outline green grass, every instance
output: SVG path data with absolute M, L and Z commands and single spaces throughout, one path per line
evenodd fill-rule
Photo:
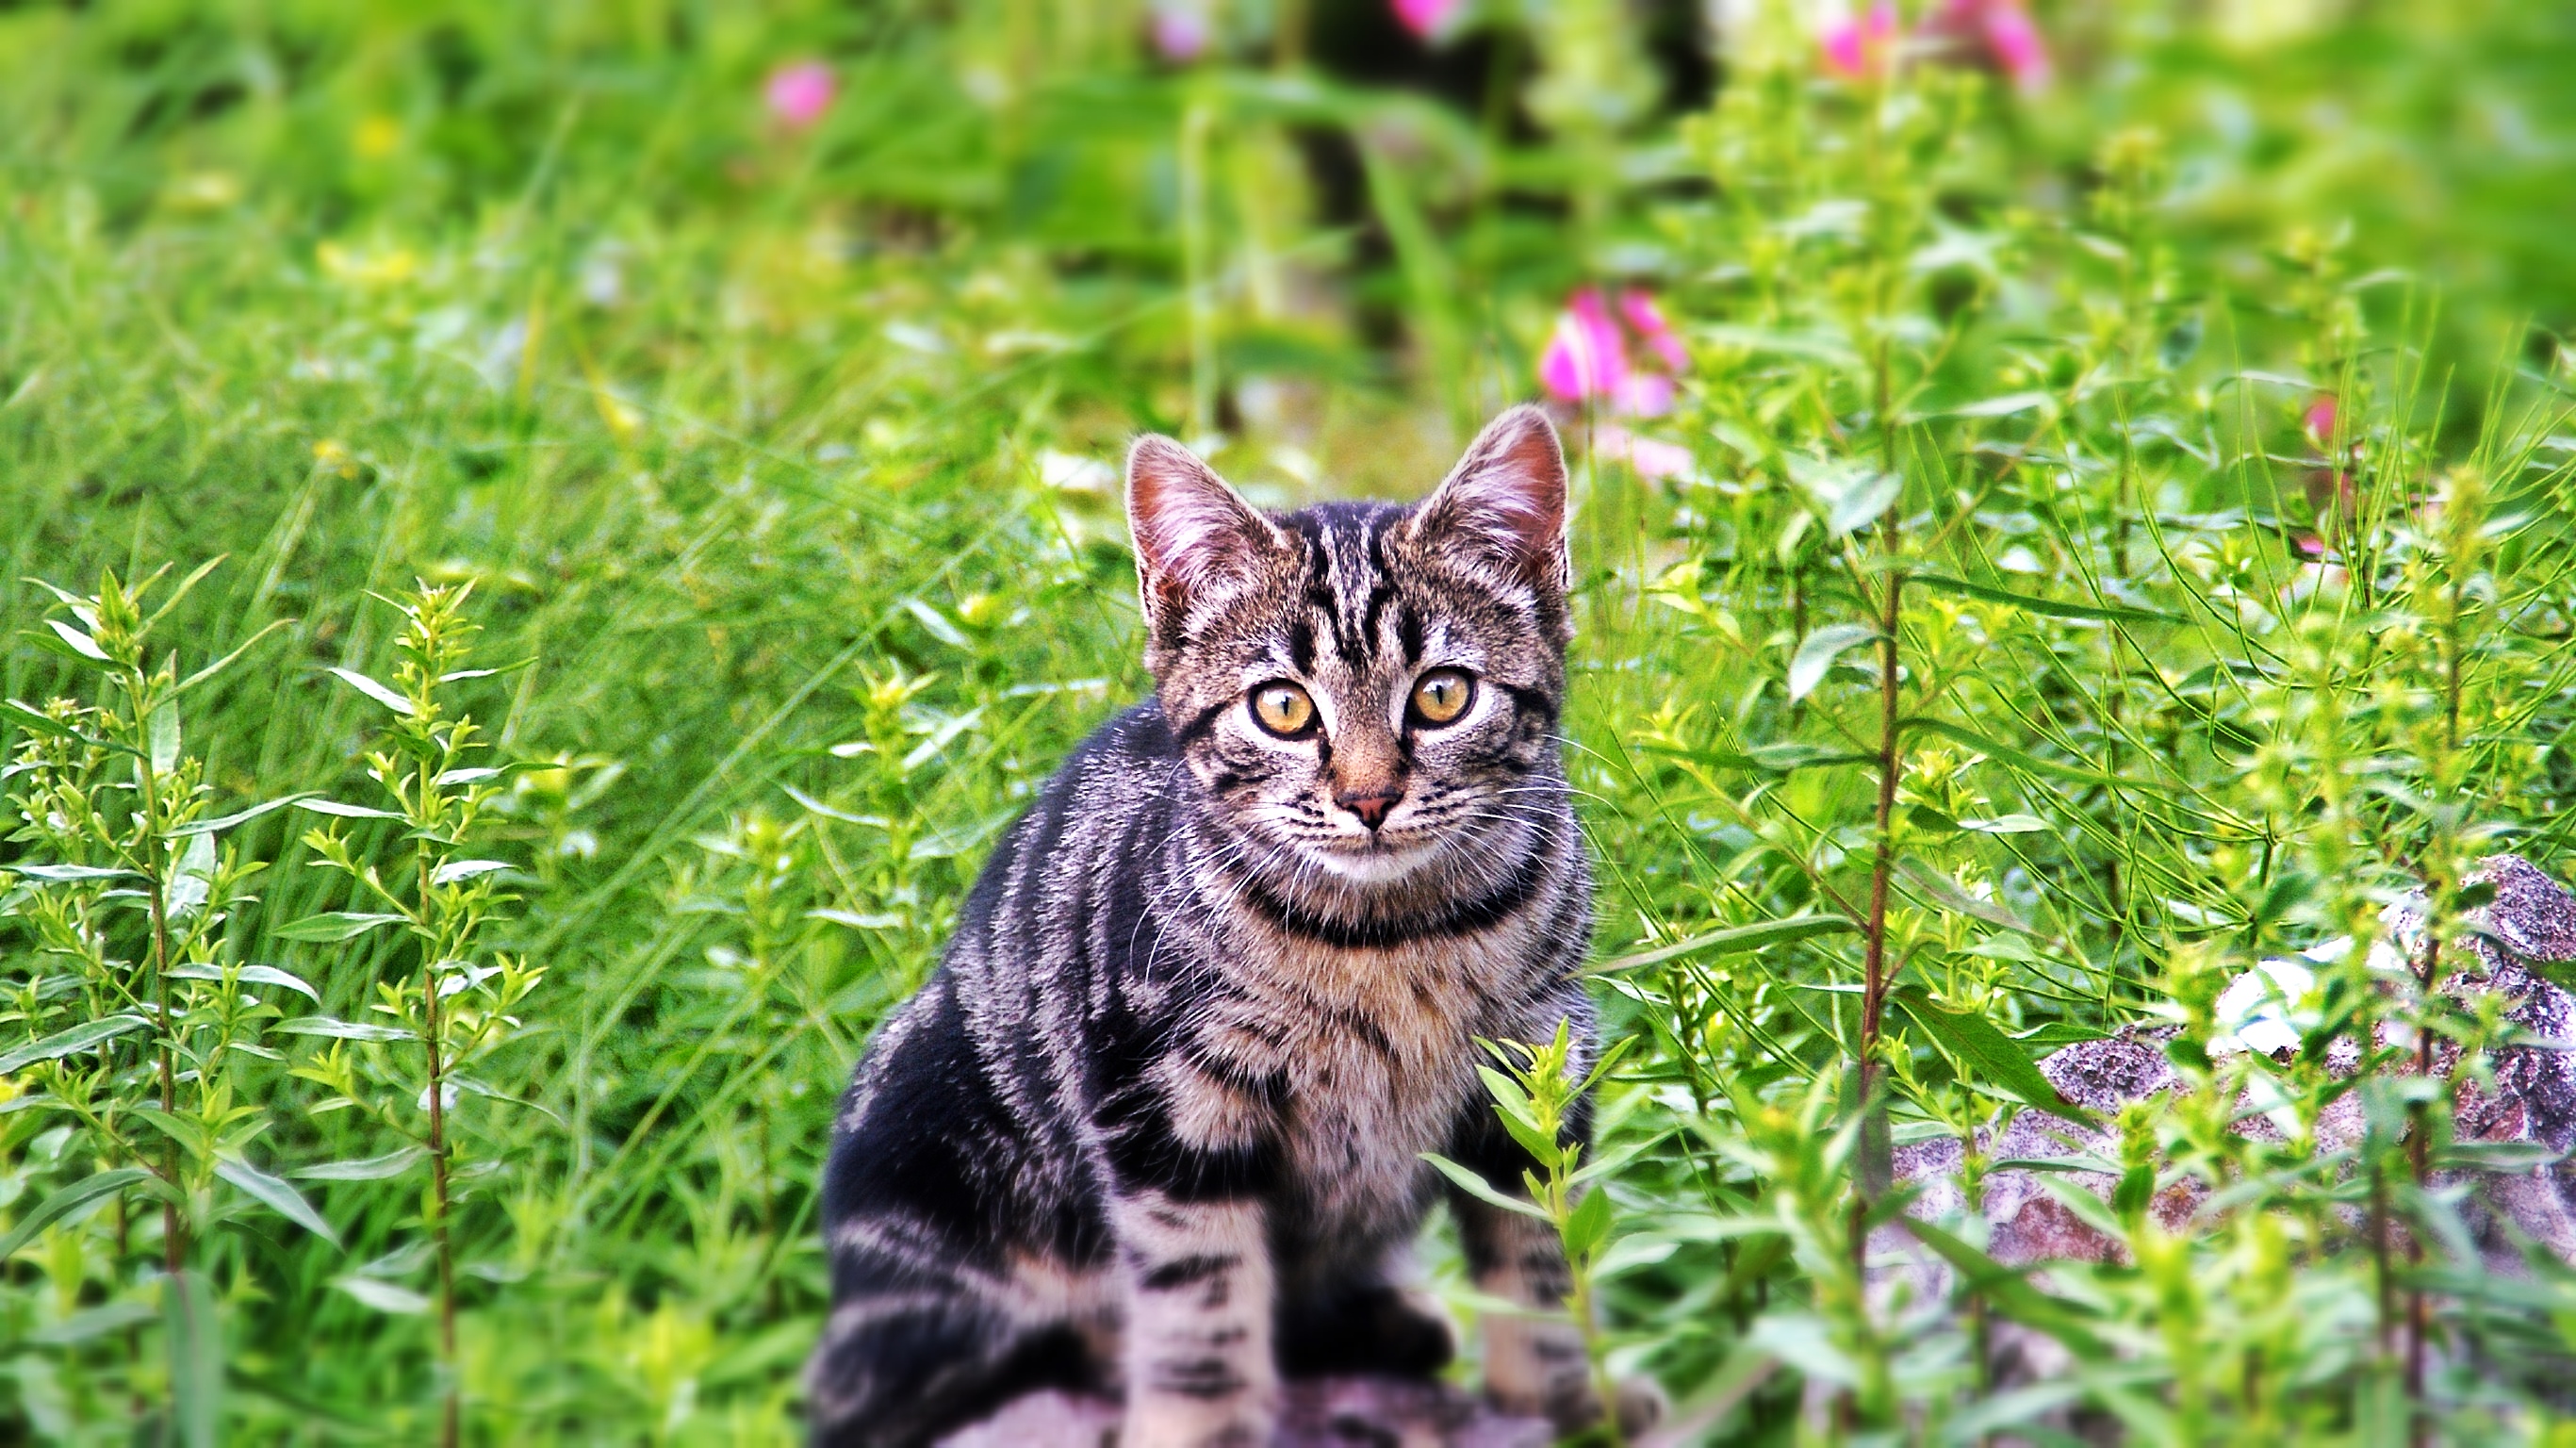
M 299 790 L 370 805 L 387 712 L 328 670 L 391 678 L 402 593 L 470 580 L 483 676 L 453 687 L 511 773 L 470 850 L 513 865 L 480 946 L 545 971 L 454 1112 L 460 1383 L 473 1441 L 784 1441 L 824 1294 L 813 1196 L 835 1097 L 871 1025 L 930 968 L 985 842 L 1084 731 L 1147 687 L 1109 472 L 1133 429 L 1219 432 L 1218 464 L 1269 501 L 1427 488 L 1482 411 L 1521 394 L 1567 286 L 1644 267 L 1693 345 L 1679 410 L 1641 429 L 1691 451 L 1690 479 L 1642 481 L 1578 424 L 1580 632 L 1569 751 L 1601 870 L 1605 961 L 1810 913 L 1852 928 L 1726 936 L 1600 977 L 1612 1031 L 1636 1042 L 1606 1090 L 1614 1238 L 1597 1262 L 1614 1366 L 1655 1372 L 1684 1401 L 1747 1384 L 1725 1441 L 1788 1441 L 1803 1374 L 1849 1395 L 1851 1422 L 1970 1434 L 1969 1320 L 1865 1303 L 1841 1247 L 1855 1144 L 1845 1065 L 1867 1053 L 1899 1136 L 1991 1119 L 2030 1090 L 2008 1053 L 2137 1019 L 2205 1026 L 2217 985 L 2255 958 L 2370 925 L 2378 900 L 2503 842 L 2555 867 L 2570 789 L 2565 365 L 2550 342 L 2576 284 L 2543 233 L 2570 128 L 2539 60 L 2569 51 L 2562 25 L 2513 7 L 2413 15 L 2245 48 L 2144 6 L 2047 19 L 2093 82 L 2023 103 L 1939 68 L 1909 73 L 1888 105 L 1812 78 L 1802 48 L 1746 65 L 1709 113 L 1594 132 L 1559 98 L 1539 141 L 1419 96 L 1232 65 L 1164 73 L 1140 62 L 1121 6 L 708 10 L 646 3 L 545 9 L 110 5 L 0 12 L 0 682 L 8 699 L 99 698 L 92 665 L 36 646 L 50 592 L 224 559 L 158 630 L 187 671 L 282 623 L 182 710 L 217 815 Z M 192 1266 L 219 1294 L 222 1393 L 174 1393 L 151 1199 L 65 1217 L 0 1274 L 0 1413 L 34 1439 L 119 1441 L 174 1401 L 240 1441 L 426 1441 L 440 1414 L 435 1317 L 344 1277 L 434 1296 L 425 1176 L 296 1183 L 343 1240 L 336 1250 L 203 1167 Z M 2207 1070 L 2175 1111 L 2124 1123 L 2137 1164 L 2273 1184 L 2193 1240 L 2121 1217 L 2136 1266 L 2060 1273 L 2055 1317 L 1998 1288 L 1988 1306 L 2083 1330 L 2068 1384 L 2147 1441 L 2381 1441 L 2397 1384 L 2340 1187 L 2220 1128 L 2246 1066 Z M 225 837 L 272 867 L 211 937 L 219 958 L 293 970 L 347 1021 L 421 964 L 393 932 L 317 944 L 284 927 L 359 903 L 282 809 Z M 2454 1288 L 2437 1321 L 2494 1368 L 2431 1387 L 2457 1433 L 2543 1422 L 2570 1285 L 2545 1268 L 2527 1289 Z M 382 1156 L 405 1138 L 305 1075 L 324 1040 L 275 1032 L 228 1067 L 244 1154 L 273 1173 Z M 0 1133 L 0 1220 L 15 1222 L 104 1160 L 43 1064 L 16 1072 Z M 1875 617 L 1900 568 L 1901 794 L 1879 833 L 1877 645 L 1853 646 L 1792 700 L 1801 642 Z M 7 1043 L 78 1015 L 18 893 L 2 904 Z M 783 132 L 756 102 L 769 65 L 830 53 L 844 94 L 812 135 Z M 2337 393 L 2361 522 L 2321 520 L 2301 414 Z M 1567 3 L 1535 22 L 1541 57 L 1621 53 L 1608 11 Z M 1359 219 L 1329 213 L 1294 146 L 1320 131 L 1357 157 Z M 1857 991 L 1873 933 L 1892 968 L 1884 1038 L 1863 1042 Z M 87 1054 L 133 1104 L 152 1098 L 141 1034 Z M 2310 1114 L 2346 1087 L 2308 1060 L 2271 1084 Z M 391 822 L 344 820 L 358 860 L 410 861 Z M 370 1046 L 388 1119 L 406 1120 L 400 1051 Z M 2323 531 L 2351 556 L 2349 579 L 2319 578 L 2300 541 Z M 105 916 L 108 957 L 142 959 L 132 912 Z M 2345 1165 L 2405 1176 L 2395 1135 Z M 1893 904 L 1867 929 L 1881 838 Z

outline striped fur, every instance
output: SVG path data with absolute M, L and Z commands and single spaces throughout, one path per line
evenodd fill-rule
M 1555 745 L 1567 628 L 1564 475 L 1553 428 L 1526 408 L 1491 425 L 1433 497 L 1416 507 L 1337 503 L 1271 518 L 1255 511 L 1173 442 L 1148 437 L 1131 453 L 1129 490 L 1157 693 L 1085 742 L 1001 842 L 970 895 L 943 967 L 872 1043 L 840 1112 L 823 1202 L 835 1305 L 807 1376 L 816 1442 L 874 1448 L 923 1444 L 1040 1385 L 1123 1394 L 1123 1448 L 1266 1444 L 1281 1375 L 1347 1370 L 1431 1373 L 1452 1354 L 1448 1328 L 1406 1296 L 1406 1252 L 1440 1185 L 1419 1154 L 1438 1150 L 1515 1192 L 1528 1158 L 1500 1129 L 1475 1074 L 1477 1037 L 1542 1040 L 1567 1019 L 1588 1044 L 1592 1015 L 1576 978 L 1590 932 L 1591 882 Z M 1573 1427 L 1598 1416 L 1571 1330 L 1521 1320 L 1488 1327 L 1488 1391 Z M 1478 1284 L 1528 1305 L 1556 1307 L 1566 1273 L 1546 1230 L 1463 1197 L 1454 1202 Z M 1248 692 L 1275 679 L 1301 684 L 1319 716 L 1310 738 L 1276 738 L 1254 720 Z M 1446 666 L 1475 679 L 1467 710 L 1443 727 L 1407 710 L 1417 679 Z

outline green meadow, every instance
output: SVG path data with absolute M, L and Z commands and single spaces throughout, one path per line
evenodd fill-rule
M 2064 1443 L 2072 1420 L 2129 1443 L 2575 1442 L 2576 1272 L 2537 1244 L 2469 1245 L 2447 1108 L 2509 1026 L 2441 992 L 2496 851 L 2567 874 L 2576 710 L 2576 252 L 2576 23 L 2562 7 L 2491 0 L 1987 0 L 1874 10 L 1580 0 L 1321 0 L 435 3 L 0 3 L 0 1170 L 0 1443 L 786 1443 L 800 1440 L 798 1373 L 827 1303 L 815 1194 L 836 1098 L 873 1026 L 931 970 L 983 851 L 1076 740 L 1148 688 L 1116 467 L 1136 432 L 1177 434 L 1262 503 L 1423 493 L 1493 410 L 1550 400 L 1575 467 L 1578 631 L 1566 749 L 1601 880 L 1596 986 L 1612 1041 L 1588 1211 L 1557 1195 L 1605 1372 L 1658 1378 L 1690 1443 Z M 2032 1275 L 1994 1266 L 1974 1216 L 1936 1223 L 1947 1296 L 1866 1291 L 1852 1236 L 1904 1207 L 1878 1170 L 1889 1146 L 1970 1133 L 2056 1099 L 2035 1060 L 2129 1026 L 2171 1027 L 2177 1092 L 2115 1118 L 2117 1192 L 2066 1203 L 2121 1253 Z M 2392 977 L 2358 950 L 2318 963 L 2317 1033 L 2281 1058 L 2209 1052 L 2221 989 L 2260 959 L 2384 934 L 2382 907 L 2420 887 L 2438 948 Z M 2002 1323 L 2058 1350 L 2042 1382 L 1996 1383 L 1982 1351 Z M 2336 1035 L 2455 1046 L 2469 1069 L 2426 1074 L 2411 1044 L 2328 1060 Z M 2318 1121 L 2358 1094 L 2371 1129 L 2320 1154 Z M 2150 1203 L 2194 1183 L 2219 1204 L 2178 1231 Z M 1463 1315 L 1471 1296 L 1437 1225 L 1429 1270 Z

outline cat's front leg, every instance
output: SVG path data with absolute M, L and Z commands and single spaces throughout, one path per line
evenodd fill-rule
M 1505 1411 L 1546 1417 L 1561 1431 L 1572 1433 L 1593 1426 L 1603 1416 L 1581 1332 L 1567 1314 L 1572 1277 L 1552 1223 L 1496 1207 L 1453 1188 L 1449 1195 L 1471 1279 L 1480 1292 L 1526 1309 L 1528 1316 L 1486 1313 L 1481 1321 L 1486 1395 Z M 1451 1155 L 1504 1196 L 1524 1197 L 1524 1175 L 1538 1164 L 1508 1133 L 1492 1105 L 1480 1099 L 1467 1106 L 1453 1137 Z M 1589 1141 L 1589 1105 L 1578 1103 L 1565 1127 L 1570 1139 Z
M 1123 1360 L 1127 1405 L 1120 1448 L 1267 1448 L 1277 1410 L 1278 1384 L 1272 1346 L 1274 1283 L 1261 1204 L 1250 1197 L 1186 1202 L 1161 1191 L 1144 1191 L 1113 1203 L 1125 1308 Z
M 1559 1239 L 1550 1223 L 1499 1209 L 1460 1193 L 1451 1199 L 1472 1281 L 1480 1292 L 1525 1309 L 1529 1316 L 1486 1313 L 1481 1320 L 1485 1390 L 1496 1406 L 1508 1412 L 1546 1417 L 1562 1431 L 1572 1432 L 1594 1425 L 1602 1416 L 1581 1333 L 1564 1315 L 1571 1282 Z M 1499 1190 L 1516 1193 L 1517 1183 L 1495 1183 Z
M 1568 1313 L 1572 1279 L 1559 1236 L 1550 1222 L 1502 1209 L 1453 1188 L 1450 1199 L 1471 1279 L 1480 1292 L 1527 1309 L 1527 1315 L 1485 1314 L 1481 1320 L 1486 1396 L 1506 1412 L 1546 1417 L 1561 1433 L 1576 1433 L 1600 1424 L 1606 1412 L 1592 1373 L 1583 1333 Z M 1470 1109 L 1453 1145 L 1453 1158 L 1477 1171 L 1497 1193 L 1524 1197 L 1523 1173 L 1536 1163 L 1503 1129 L 1492 1108 L 1480 1101 Z M 1614 1408 L 1623 1434 L 1632 1436 L 1655 1424 L 1666 1412 L 1662 1395 L 1649 1379 L 1616 1383 Z M 1589 1139 L 1589 1111 L 1583 1108 L 1567 1125 L 1572 1136 Z

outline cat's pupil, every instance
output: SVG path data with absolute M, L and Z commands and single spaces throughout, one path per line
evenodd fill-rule
M 1284 736 L 1295 735 L 1305 730 L 1313 719 L 1314 707 L 1310 697 L 1301 687 L 1283 682 L 1261 685 L 1253 693 L 1253 707 L 1256 718 L 1269 732 Z
M 1464 712 L 1470 696 L 1470 681 L 1466 675 L 1456 670 L 1437 670 L 1423 677 L 1415 687 L 1414 708 L 1424 721 L 1434 724 L 1443 724 L 1453 721 Z

